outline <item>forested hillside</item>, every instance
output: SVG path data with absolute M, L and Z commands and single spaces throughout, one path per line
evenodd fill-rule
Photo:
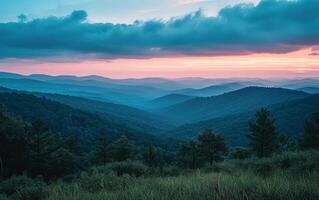
M 227 93 L 217 96 L 196 98 L 162 109 L 161 113 L 173 121 L 180 124 L 186 123 L 190 123 L 198 121 L 206 120 L 212 118 L 220 117 L 237 114 L 245 112 L 254 111 L 257 109 L 270 105 L 295 99 L 300 99 L 308 96 L 309 94 L 302 92 L 298 91 L 279 88 L 250 87 L 249 87 Z
M 124 135 L 140 144 L 149 144 L 166 145 L 165 138 L 157 138 L 144 131 L 138 130 L 131 127 L 117 118 L 105 118 L 98 115 L 83 111 L 45 98 L 44 97 L 40 98 L 33 95 L 11 92 L 6 92 L 4 93 L 0 93 L 0 102 L 7 107 L 9 111 L 18 116 L 21 116 L 23 120 L 30 122 L 40 119 L 47 123 L 51 129 L 62 133 L 66 135 L 75 135 L 87 146 L 93 145 L 92 144 L 101 130 L 107 133 L 110 140 L 114 140 L 114 139 Z
M 232 146 L 244 145 L 248 142 L 245 136 L 247 133 L 249 128 L 248 123 L 254 118 L 255 112 L 247 112 L 235 115 L 231 115 L 224 117 L 214 118 L 196 123 L 189 124 L 183 125 L 171 131 L 171 134 L 178 136 L 182 138 L 191 138 L 195 137 L 200 131 L 206 128 L 210 128 L 214 130 L 219 133 L 223 134 L 228 144 Z M 280 133 L 287 134 L 293 137 L 299 137 L 303 130 L 305 121 L 315 112 L 319 112 L 319 95 L 313 95 L 302 99 L 294 100 L 265 107 L 270 111 L 272 116 L 275 120 L 275 124 L 278 126 L 278 130 Z

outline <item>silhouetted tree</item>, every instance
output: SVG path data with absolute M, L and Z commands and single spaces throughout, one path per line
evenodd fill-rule
M 212 166 L 213 162 L 221 160 L 223 155 L 224 155 L 228 152 L 227 147 L 222 136 L 214 134 L 212 130 L 208 129 L 207 129 L 198 135 L 197 139 L 199 144 L 198 144 L 200 152 L 204 159 L 209 162 L 210 166 Z
M 27 124 L 20 119 L 15 118 L 9 114 L 4 106 L 0 106 L 0 179 L 11 175 L 16 173 L 18 174 L 23 172 L 26 168 L 27 159 L 26 154 L 27 148 L 26 133 L 28 128 Z
M 186 144 L 182 144 L 179 153 L 179 165 L 183 167 L 186 167 L 194 169 L 198 167 L 199 167 L 199 153 L 198 144 L 197 142 L 193 140 Z
M 136 153 L 136 147 L 126 136 L 122 136 L 111 145 L 112 149 L 112 156 L 115 161 L 123 161 L 134 158 Z
M 157 153 L 156 149 L 153 145 L 149 145 L 146 149 L 144 153 L 143 154 L 143 159 L 146 164 L 150 167 L 154 167 L 156 166 L 157 158 Z
M 251 123 L 249 123 L 249 128 L 250 132 L 247 136 L 250 141 L 250 145 L 252 149 L 260 159 L 262 157 L 267 157 L 271 156 L 274 152 L 278 150 L 279 143 L 278 136 L 275 125 L 274 126 L 274 121 L 275 120 L 271 119 L 270 114 L 268 110 L 264 108 L 260 109 L 262 110 L 257 111 L 255 116 L 256 118 L 255 122 Z
M 105 133 L 101 133 L 99 137 L 98 138 L 94 151 L 93 150 L 94 162 L 97 164 L 102 164 L 104 165 L 111 160 L 110 146 L 109 145 L 108 139 Z
M 301 140 L 301 147 L 305 149 L 314 149 L 319 150 L 319 111 L 318 113 L 314 113 L 310 119 L 306 121 L 305 125 L 304 126 L 304 131 Z
M 52 154 L 59 150 L 63 146 L 63 142 L 49 129 L 45 123 L 40 120 L 32 122 L 32 127 L 29 133 L 27 138 L 28 144 L 28 153 L 30 161 L 31 162 L 29 167 L 32 177 L 40 174 L 48 177 L 47 170 L 50 166 L 49 162 L 52 157 Z

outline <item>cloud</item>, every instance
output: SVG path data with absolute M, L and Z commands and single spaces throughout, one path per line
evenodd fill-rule
M 311 50 L 311 53 L 308 55 L 314 56 L 318 56 L 319 54 L 319 46 L 315 46 L 317 47 L 313 47 Z
M 248 4 L 242 4 L 222 9 L 216 17 L 205 16 L 200 10 L 180 18 L 173 18 L 167 21 L 159 20 L 153 20 L 144 22 L 138 21 L 132 24 L 92 23 L 87 22 L 87 13 L 83 11 L 75 11 L 64 17 L 51 17 L 29 21 L 25 19 L 18 22 L 0 23 L 0 58 L 38 58 L 45 59 L 49 57 L 66 58 L 70 56 L 78 57 L 82 59 L 95 58 L 99 59 L 163 57 L 193 55 L 224 55 L 245 54 L 265 52 L 272 53 L 284 53 L 319 44 L 319 17 L 318 12 L 319 0 L 297 0 L 293 1 L 283 0 L 263 0 L 258 5 Z

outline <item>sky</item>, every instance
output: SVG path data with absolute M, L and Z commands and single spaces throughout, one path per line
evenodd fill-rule
M 1 0 L 0 5 L 0 71 L 4 71 L 25 74 L 41 73 L 53 75 L 71 74 L 76 75 L 100 75 L 114 78 L 143 77 L 165 77 L 169 78 L 186 77 L 208 77 L 213 78 L 242 77 L 279 78 L 310 77 L 319 77 L 319 0 L 313 0 L 160 0 L 45 0 Z

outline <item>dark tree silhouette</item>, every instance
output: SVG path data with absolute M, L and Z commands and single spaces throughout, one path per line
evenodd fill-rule
M 58 138 L 56 134 L 52 133 L 48 127 L 42 120 L 37 120 L 32 123 L 32 127 L 29 133 L 27 138 L 28 144 L 28 151 L 30 162 L 31 162 L 29 167 L 32 177 L 40 174 L 45 176 L 49 176 L 47 173 L 50 166 L 50 160 L 53 154 L 59 150 L 63 146 L 63 142 Z
M 250 145 L 252 149 L 256 154 L 259 158 L 271 156 L 274 152 L 278 150 L 279 145 L 279 141 L 277 131 L 272 118 L 271 120 L 270 114 L 268 110 L 264 108 L 263 108 L 256 112 L 255 117 L 256 117 L 255 122 L 251 123 L 249 123 L 249 128 L 250 132 L 247 136 L 250 142 Z
M 210 166 L 212 166 L 213 162 L 222 160 L 222 156 L 226 154 L 228 150 L 223 137 L 220 135 L 214 134 L 212 130 L 211 129 L 207 129 L 198 135 L 197 140 L 198 140 L 200 153 L 202 154 L 203 158 L 209 162 Z
M 136 153 L 136 147 L 126 136 L 122 136 L 112 144 L 112 156 L 115 161 L 123 161 L 134 158 Z
M 111 160 L 110 146 L 109 145 L 108 139 L 105 133 L 102 132 L 98 138 L 95 148 L 93 152 L 94 156 L 94 162 L 97 164 L 102 164 L 104 165 Z
M 143 159 L 146 164 L 150 167 L 155 167 L 156 165 L 157 157 L 157 153 L 156 149 L 153 145 L 149 145 L 146 149 L 144 153 L 143 154 Z
M 307 149 L 314 149 L 319 150 L 319 111 L 318 113 L 314 113 L 311 118 L 312 119 L 307 120 L 304 127 L 304 131 L 301 140 L 301 144 L 302 148 Z
M 27 124 L 20 119 L 15 118 L 8 113 L 5 107 L 0 106 L 0 179 L 11 175 L 15 173 L 22 173 L 24 169 L 25 171 L 27 160 L 26 154 L 27 148 L 26 133 L 28 128 Z
M 197 141 L 193 140 L 186 144 L 182 144 L 180 148 L 179 155 L 179 164 L 184 167 L 189 167 L 187 168 L 195 169 L 198 167 L 199 167 L 200 162 L 199 157 L 199 152 L 198 145 Z

